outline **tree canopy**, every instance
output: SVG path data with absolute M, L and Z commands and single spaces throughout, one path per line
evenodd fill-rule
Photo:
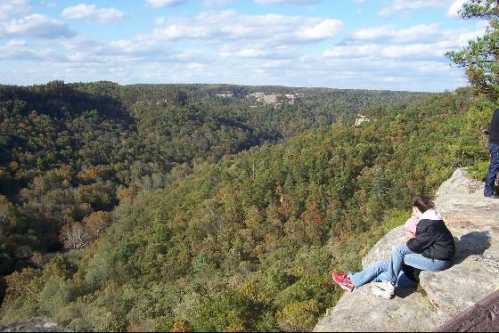
M 3 259 L 0 263 L 0 273 L 5 274 L 26 266 L 35 265 L 33 258 L 57 251 L 84 248 L 100 236 L 103 230 L 113 222 L 110 213 L 118 203 L 131 201 L 138 192 L 159 189 L 176 177 L 185 176 L 204 161 L 215 162 L 226 156 L 261 145 L 275 143 L 310 129 L 328 126 L 340 117 L 353 117 L 362 107 L 408 101 L 422 94 L 409 93 L 297 88 L 187 85 L 145 85 L 123 86 L 110 82 L 99 82 L 87 84 L 66 84 L 60 80 L 44 85 L 25 87 L 0 86 L 0 214 Z M 270 94 L 294 94 L 302 96 L 294 104 L 266 105 L 252 100 L 247 96 L 255 91 Z M 232 98 L 222 98 L 218 96 L 223 91 Z
M 499 35 L 499 1 L 495 0 L 470 0 L 464 4 L 463 8 L 460 12 L 461 16 L 466 19 L 480 19 L 489 21 L 485 34 L 475 40 L 469 42 L 467 47 L 461 50 L 448 53 L 451 60 L 458 65 L 464 68 L 471 84 L 477 93 L 486 96 L 496 103 L 499 97 L 499 70 L 498 55 L 499 51 L 498 47 Z
M 227 155 L 217 162 L 201 161 L 187 175 L 178 165 L 171 170 L 168 182 L 160 188 L 141 192 L 130 199 L 122 200 L 112 214 L 112 223 L 106 227 L 107 216 L 97 212 L 85 217 L 82 224 L 90 224 L 99 238 L 83 250 L 76 250 L 49 257 L 42 257 L 43 268 L 28 267 L 6 277 L 7 287 L 1 313 L 4 322 L 40 316 L 49 317 L 72 329 L 86 331 L 160 330 L 237 331 L 251 330 L 268 331 L 310 331 L 320 315 L 337 301 L 342 292 L 329 281 L 331 269 L 357 269 L 363 255 L 385 232 L 407 218 L 412 195 L 432 192 L 458 167 L 478 163 L 487 159 L 486 145 L 478 130 L 491 110 L 484 104 L 471 104 L 470 93 L 465 89 L 454 93 L 437 94 L 418 98 L 409 103 L 370 107 L 361 112 L 370 120 L 354 128 L 352 120 L 344 119 L 322 128 L 308 131 L 275 145 L 265 145 L 234 155 Z M 78 236 L 79 226 L 72 223 L 68 234 Z M 52 182 L 64 181 L 65 172 L 59 171 Z M 68 242 L 79 242 L 81 238 L 73 237 Z

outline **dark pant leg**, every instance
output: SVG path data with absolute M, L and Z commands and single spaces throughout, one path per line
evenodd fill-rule
M 421 272 L 422 271 L 418 269 L 407 265 L 405 264 L 406 263 L 402 264 L 402 270 L 406 277 L 410 280 L 416 284 L 419 284 L 419 276 Z
M 491 159 L 488 173 L 485 184 L 485 196 L 492 196 L 496 194 L 495 185 L 496 176 L 499 171 L 499 145 L 495 144 L 491 144 L 490 149 Z

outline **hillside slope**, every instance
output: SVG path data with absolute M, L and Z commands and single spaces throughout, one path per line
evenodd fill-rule
M 352 129 L 349 123 L 340 122 L 324 130 L 307 132 L 280 144 L 255 148 L 237 155 L 224 157 L 219 163 L 197 163 L 189 176 L 174 170 L 165 188 L 143 192 L 135 197 L 122 200 L 113 213 L 113 224 L 88 248 L 52 257 L 43 267 L 30 267 L 7 276 L 4 301 L 0 310 L 0 325 L 37 317 L 48 318 L 70 329 L 82 331 L 169 330 L 190 328 L 200 331 L 248 330 L 267 331 L 300 331 L 313 329 L 319 317 L 337 302 L 342 292 L 330 282 L 329 273 L 332 269 L 357 268 L 369 248 L 390 229 L 407 218 L 412 195 L 432 192 L 459 166 L 470 165 L 487 157 L 479 129 L 486 114 L 479 107 L 471 106 L 466 92 L 433 95 L 405 106 L 370 109 L 366 115 L 372 120 Z
M 82 248 L 99 238 L 105 228 L 114 222 L 111 212 L 121 199 L 133 197 L 137 192 L 163 188 L 175 175 L 191 173 L 193 166 L 205 161 L 213 163 L 228 155 L 235 154 L 257 146 L 275 143 L 314 128 L 328 127 L 338 118 L 353 117 L 365 106 L 397 105 L 421 98 L 426 94 L 394 92 L 345 91 L 289 88 L 283 91 L 299 97 L 293 104 L 267 105 L 248 99 L 249 88 L 232 86 L 216 87 L 211 86 L 159 85 L 123 86 L 109 82 L 71 84 L 55 81 L 45 85 L 26 87 L 0 85 L 0 277 L 33 265 L 41 266 L 45 254 Z M 220 98 L 216 94 L 229 89 L 234 98 Z M 266 94 L 275 91 L 270 89 L 262 89 Z
M 437 273 L 423 272 L 420 277 L 421 291 L 411 293 L 407 290 L 401 290 L 395 299 L 388 301 L 373 296 L 369 285 L 363 287 L 351 294 L 345 294 L 337 304 L 315 327 L 315 332 L 330 331 L 429 331 L 435 329 L 495 291 L 499 288 L 499 200 L 484 199 L 482 183 L 472 180 L 463 169 L 458 169 L 449 180 L 442 184 L 438 192 L 436 202 L 437 208 L 443 215 L 449 228 L 457 239 L 458 252 L 455 265 L 446 271 Z M 399 227 L 388 234 L 376 244 L 363 261 L 364 268 L 375 262 L 389 258 L 391 248 L 405 241 L 404 231 Z

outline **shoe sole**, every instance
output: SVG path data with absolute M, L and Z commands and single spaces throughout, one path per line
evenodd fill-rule
M 350 293 L 353 292 L 353 289 L 349 289 L 349 288 L 340 284 L 335 281 L 336 284 L 341 288 L 346 291 Z
M 353 289 L 349 289 L 349 288 L 336 281 L 333 276 L 331 276 L 334 283 L 344 290 L 350 293 L 353 292 Z

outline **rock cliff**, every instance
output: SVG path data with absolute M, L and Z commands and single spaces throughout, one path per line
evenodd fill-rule
M 19 323 L 14 323 L 10 325 L 6 326 L 0 326 L 0 332 L 69 332 L 62 328 L 55 323 L 44 319 L 38 318 L 30 321 Z
M 345 294 L 336 305 L 319 322 L 315 328 L 315 332 L 330 331 L 428 331 L 436 329 L 465 310 L 477 303 L 499 288 L 499 199 L 484 199 L 482 183 L 472 180 L 463 169 L 458 169 L 449 180 L 442 184 L 437 194 L 436 201 L 437 208 L 445 219 L 448 226 L 456 238 L 457 254 L 454 267 L 440 273 L 422 272 L 420 276 L 420 287 L 416 290 L 399 290 L 396 298 L 389 301 L 372 296 L 369 286 L 362 287 L 350 294 Z M 388 259 L 393 246 L 403 243 L 407 240 L 401 227 L 392 231 L 377 243 L 363 260 L 364 267 L 378 261 Z

